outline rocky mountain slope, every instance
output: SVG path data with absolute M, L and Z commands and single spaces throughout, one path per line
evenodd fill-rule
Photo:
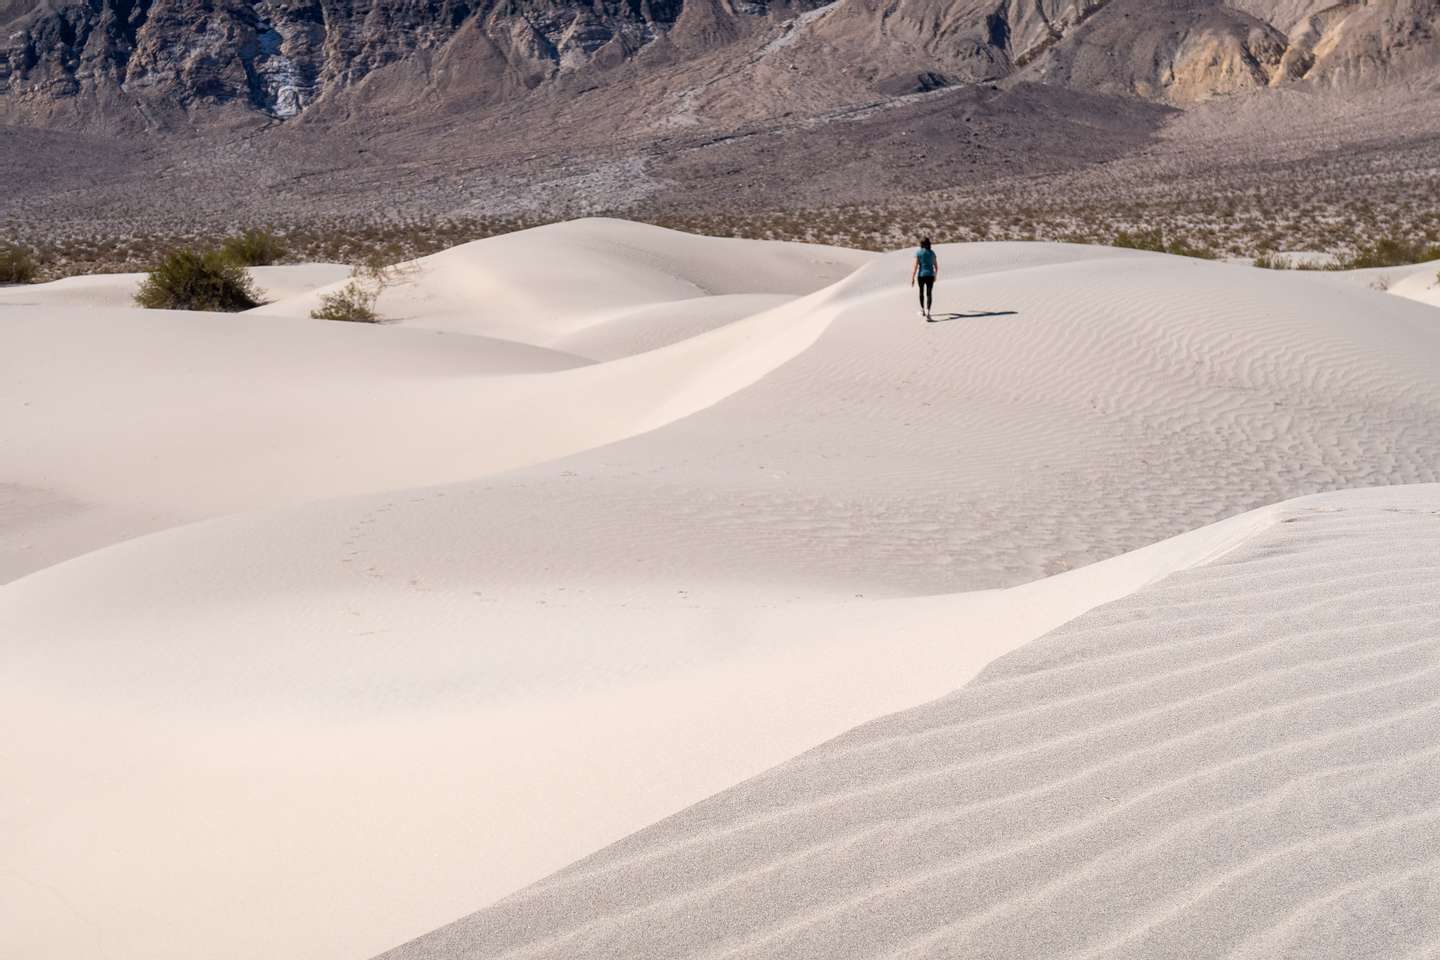
M 756 24 L 799 12 L 787 1 L 641 0 L 589 4 L 568 0 L 74 0 L 4 0 L 0 5 L 0 92 L 9 113 L 32 121 L 117 118 L 162 126 L 188 116 L 291 118 L 342 93 L 357 104 L 374 95 L 421 94 L 486 103 L 511 97 L 576 70 L 602 70 L 644 54 L 672 57 L 726 43 L 750 32 Z
M 1290 83 L 1324 86 L 1373 83 L 1440 65 L 1440 0 L 853 0 L 593 0 L 0 0 L 0 117 L 10 122 L 102 130 L 161 129 L 301 119 L 371 119 L 409 110 L 416 104 L 469 115 L 550 92 L 570 97 L 596 87 L 634 84 L 649 125 L 733 124 L 786 111 L 812 114 L 955 84 L 1031 79 L 1091 93 L 1129 95 L 1175 104 Z M 653 76 L 666 77 L 661 92 L 644 85 Z

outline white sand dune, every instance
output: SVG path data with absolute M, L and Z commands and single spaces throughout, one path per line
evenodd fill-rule
M 1434 306 L 1440 306 L 1440 260 L 1405 266 L 1337 272 L 1322 272 L 1309 275 L 1317 282 L 1335 286 L 1350 287 L 1360 286 Z
M 0 305 L 112 307 L 130 307 L 145 273 L 122 273 L 70 277 L 41 284 L 0 287 Z M 264 299 L 276 301 L 295 297 L 321 287 L 330 288 L 351 275 L 351 268 L 341 264 L 309 263 L 305 264 L 264 266 L 248 268 L 256 287 Z
M 824 319 L 781 312 L 763 325 L 737 323 L 747 314 L 785 306 L 794 296 L 717 296 L 718 307 L 682 299 L 672 309 L 652 302 L 667 289 L 689 298 L 701 281 L 720 287 L 752 272 L 761 286 L 813 291 L 872 255 L 784 244 L 737 244 L 614 221 L 585 221 L 473 243 L 419 263 L 393 295 L 483 317 L 495 304 L 467 300 L 466 277 L 491 270 L 502 279 L 557 250 L 601 248 L 608 231 L 618 232 L 613 247 L 640 267 L 580 264 L 597 307 L 588 324 L 571 315 L 565 327 L 590 354 L 607 358 L 673 344 L 668 352 L 555 377 L 550 374 L 591 364 L 588 357 L 535 346 L 546 323 L 530 317 L 531 334 L 514 340 L 432 330 L 309 321 L 307 305 L 293 317 L 143 311 L 119 306 L 81 308 L 41 286 L 22 289 L 31 299 L 0 308 L 0 380 L 14 402 L 0 411 L 8 458 L 0 487 L 0 582 L 123 539 L 211 516 L 327 497 L 457 481 L 572 453 L 646 430 L 741 388 L 808 345 Z
M 596 218 L 474 241 L 412 262 L 380 296 L 376 311 L 392 322 L 429 329 L 481 334 L 545 346 L 613 318 L 621 319 L 639 307 L 735 294 L 802 295 L 841 279 L 875 255 L 841 248 L 697 236 L 626 221 Z M 257 308 L 265 314 L 307 316 L 323 294 L 342 286 L 338 283 Z
M 479 580 L 538 584 L 677 580 L 698 599 L 696 581 L 772 583 L 829 597 L 918 595 L 1009 585 L 1103 559 L 1262 504 L 1324 489 L 1440 480 L 1440 385 L 1435 376 L 1440 337 L 1433 309 L 1363 289 L 1329 290 L 1300 277 L 1159 256 L 1055 245 L 990 244 L 947 251 L 944 305 L 964 315 L 928 326 L 912 316 L 902 261 L 868 266 L 804 308 L 825 330 L 816 343 L 748 388 L 704 409 L 680 393 L 681 410 L 660 410 L 661 429 L 560 461 L 448 491 L 446 497 L 398 511 L 395 526 L 442 526 L 481 543 L 518 535 L 514 517 L 544 518 L 526 528 L 523 547 L 465 559 L 467 574 Z M 790 326 L 799 313 L 774 311 L 746 322 Z
M 647 305 L 598 315 L 592 323 L 553 341 L 550 347 L 597 360 L 609 360 L 657 349 L 782 305 L 792 298 L 783 294 L 723 294 Z
M 421 262 L 381 305 L 402 321 L 379 328 L 307 321 L 304 297 L 271 318 L 0 307 L 5 388 L 5 556 L 21 577 L 0 589 L 0 724 L 46 733 L 8 748 L 0 818 L 13 832 L 0 894 L 0 953 L 67 958 L 103 945 L 113 957 L 367 956 L 497 899 L 598 848 L 866 720 L 952 691 L 993 658 L 1096 606 L 1224 550 L 1265 522 L 1263 512 L 1155 543 L 1260 505 L 1322 489 L 1440 480 L 1440 331 L 1433 308 L 1359 287 L 1336 290 L 1308 278 L 1126 251 L 1043 244 L 986 244 L 942 249 L 941 324 L 915 318 L 905 258 L 696 238 L 610 221 L 585 221 L 475 243 Z M 534 306 L 556 256 L 574 282 Z
M 607 594 L 563 585 L 553 592 L 436 574 L 413 564 L 448 534 L 433 528 L 390 542 L 385 570 L 373 564 L 394 531 L 366 529 L 399 506 L 424 501 L 420 491 L 364 517 L 336 515 L 359 549 L 336 556 L 310 516 L 270 517 L 263 557 L 251 553 L 258 531 L 227 520 L 132 542 L 24 579 L 0 592 L 0 717 L 51 732 L 39 741 L 16 744 L 0 816 L 24 824 L 10 850 L 16 873 L 0 879 L 0 926 L 25 956 L 70 956 L 88 949 L 93 925 L 116 957 L 250 956 L 287 950 L 306 957 L 367 955 L 510 892 L 587 852 L 871 717 L 943 694 L 996 657 L 1093 606 L 1232 546 L 1266 520 L 1251 514 L 1079 571 L 1008 590 L 883 602 L 803 600 L 765 583 L 710 585 L 707 602 L 633 583 Z M 157 941 L 155 901 L 190 924 Z M 466 553 L 497 549 L 461 537 L 449 545 Z M 233 914 L 236 901 L 270 921 L 261 925 Z M 74 923 L 77 902 L 90 922 Z
M 1440 943 L 1440 485 L 1312 496 L 1270 511 L 1273 523 L 1218 561 L 1184 570 L 1071 623 L 993 664 L 974 682 L 945 699 L 877 720 L 647 829 L 482 912 L 385 955 L 388 960 L 459 960 L 463 958 L 622 958 L 1137 957 L 1332 958 L 1429 956 Z

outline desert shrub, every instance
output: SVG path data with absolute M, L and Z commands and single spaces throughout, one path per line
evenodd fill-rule
M 1289 270 L 1293 268 L 1290 260 L 1282 255 L 1271 252 L 1262 252 L 1254 259 L 1254 266 L 1261 269 L 1278 270 Z
M 1158 230 L 1141 231 L 1134 233 L 1123 230 L 1117 233 L 1112 242 L 1112 246 L 1120 248 L 1143 250 L 1158 252 L 1167 252 L 1163 233 Z
M 374 309 L 382 290 L 408 275 L 406 268 L 392 262 L 393 252 L 388 256 L 383 253 L 373 252 L 356 265 L 354 277 L 338 290 L 322 296 L 320 305 L 311 312 L 310 316 L 315 319 L 351 322 L 378 323 L 381 319 Z
M 1183 238 L 1173 240 L 1166 245 L 1165 252 L 1175 255 L 1201 259 L 1216 259 L 1217 254 L 1202 245 L 1193 244 Z
M 320 305 L 311 311 L 310 315 L 313 319 L 349 322 L 378 323 L 380 319 L 374 308 L 380 291 L 378 287 L 353 279 L 335 292 L 322 295 Z
M 1440 245 L 1429 245 L 1419 241 L 1382 238 L 1361 248 L 1341 265 L 1341 269 L 1360 269 L 1402 266 L 1440 258 Z
M 34 281 L 37 270 L 36 260 L 28 251 L 18 246 L 0 245 L 0 283 L 29 283 Z
M 1192 244 L 1183 238 L 1167 241 L 1163 231 L 1158 229 L 1152 229 L 1133 233 L 1123 230 L 1117 233 L 1112 243 L 1114 247 L 1151 251 L 1202 259 L 1215 259 L 1216 255 L 1212 250 L 1199 245 Z
M 223 255 L 240 265 L 249 266 L 269 265 L 275 263 L 286 254 L 285 245 L 274 235 L 264 230 L 250 229 L 241 234 L 227 238 L 220 248 Z
M 142 282 L 135 296 L 135 303 L 147 308 L 236 312 L 253 308 L 261 303 L 246 269 L 217 251 L 201 252 L 182 250 L 170 254 L 155 267 Z

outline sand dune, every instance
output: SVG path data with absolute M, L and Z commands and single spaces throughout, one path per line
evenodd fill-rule
M 1360 286 L 1434 306 L 1440 306 L 1440 260 L 1426 263 L 1403 266 L 1318 274 L 1313 277 L 1315 281 L 1332 285 L 1351 287 Z
M 405 325 L 453 332 L 476 333 L 546 346 L 560 338 L 625 315 L 643 306 L 733 294 L 801 295 L 841 279 L 875 255 L 834 247 L 696 236 L 626 221 L 597 218 L 509 234 L 465 244 L 413 262 L 381 296 L 376 309 L 386 318 Z M 258 312 L 306 317 L 321 295 L 342 285 L 338 283 L 261 307 Z
M 792 298 L 782 294 L 723 294 L 640 306 L 597 316 L 590 325 L 582 327 L 554 341 L 551 347 L 598 360 L 609 360 L 657 349 L 779 306 Z
M 1440 486 L 1307 497 L 1273 511 L 1273 524 L 1216 562 L 1184 570 L 1076 621 L 1000 660 L 953 696 L 875 721 L 621 842 L 496 906 L 384 956 L 388 958 L 901 957 L 1409 957 L 1440 949 L 1440 649 Z
M 438 307 L 421 322 L 374 327 L 311 321 L 307 296 L 288 316 L 175 313 L 111 306 L 120 277 L 95 278 L 98 299 L 81 310 L 68 282 L 13 289 L 15 304 L 0 303 L 0 374 L 16 402 L 0 413 L 10 458 L 0 491 L 0 583 L 107 544 L 210 516 L 334 496 L 458 481 L 583 450 L 649 429 L 741 388 L 813 341 L 823 317 L 790 322 L 784 312 L 761 325 L 734 322 L 788 303 L 794 296 L 716 296 L 720 309 L 690 301 L 702 281 L 720 289 L 751 273 L 761 289 L 817 290 L 869 255 L 789 244 L 759 244 L 740 250 L 735 243 L 612 221 L 587 221 L 473 243 L 419 262 L 387 297 Z M 589 357 L 531 345 L 551 337 L 545 319 L 522 315 L 507 329 L 529 331 L 516 339 L 444 333 L 455 309 L 477 329 L 499 328 L 509 300 L 470 299 L 473 284 L 501 284 L 560 250 L 609 249 L 597 264 L 578 262 L 586 287 L 564 287 L 556 303 L 572 305 L 564 326 L 588 352 L 604 359 L 672 344 L 668 352 L 555 377 L 548 374 L 591 364 Z M 313 281 L 334 268 L 259 268 Z M 595 312 L 586 323 L 574 312 L 586 293 Z M 653 303 L 668 290 L 686 298 L 673 307 Z
M 1323 489 L 1440 480 L 1440 385 L 1434 376 L 1440 333 L 1431 308 L 1363 289 L 1330 290 L 1307 278 L 1169 257 L 1057 245 L 990 244 L 947 251 L 942 303 L 957 319 L 928 325 L 913 317 L 902 259 L 866 267 L 804 308 L 825 330 L 816 343 L 750 387 L 690 416 L 661 406 L 656 419 L 669 425 L 624 442 L 462 489 L 401 512 L 396 524 L 437 525 L 489 542 L 516 517 L 543 517 L 518 549 L 464 560 L 473 578 L 523 583 L 644 580 L 678 571 L 695 598 L 695 581 L 777 583 L 833 597 L 931 594 L 1010 585 L 1112 556 L 1259 505 Z M 757 324 L 793 324 L 798 314 L 779 312 L 752 319 Z M 688 413 L 701 407 L 682 392 L 671 398 Z
M 0 882 L 0 952 L 63 958 L 104 949 L 114 957 L 368 956 L 502 897 L 597 849 L 868 720 L 954 691 L 993 659 L 1095 607 L 1225 552 L 1271 521 L 1262 505 L 1323 489 L 1440 480 L 1440 332 L 1434 308 L 1355 285 L 1130 251 L 1045 244 L 981 244 L 942 249 L 941 323 L 915 317 L 906 257 L 696 238 L 614 221 L 582 221 L 471 244 L 418 263 L 381 305 L 397 322 L 378 327 L 310 322 L 306 296 L 242 316 L 0 306 L 5 493 L 0 558 L 18 579 L 0 588 L 0 724 L 43 733 L 5 748 L 7 873 Z M 557 258 L 574 284 L 545 286 Z
M 335 555 L 312 510 L 250 524 L 222 520 L 126 544 L 23 579 L 0 592 L 0 718 L 52 731 L 11 758 L 13 792 L 0 802 L 0 814 L 23 824 L 11 851 L 20 876 L 0 881 L 18 948 L 27 955 L 68 956 L 85 948 L 88 927 L 75 928 L 68 905 L 81 902 L 117 956 L 246 956 L 288 949 L 307 956 L 356 956 L 388 946 L 531 882 L 583 854 L 875 715 L 940 695 L 972 676 L 991 659 L 1096 605 L 1233 546 L 1267 519 L 1249 515 L 1087 568 L 1011 590 L 903 600 L 827 602 L 774 584 L 709 585 L 702 603 L 673 588 L 625 584 L 606 594 L 572 584 L 546 591 L 416 567 L 431 544 L 469 553 L 516 549 L 514 540 L 482 544 L 441 530 L 385 527 L 395 508 L 445 493 L 416 491 L 360 518 L 332 512 L 354 549 Z M 158 942 L 148 905 L 158 899 L 192 924 Z M 238 900 L 271 922 L 259 925 L 232 912 Z M 75 832 L 108 838 L 104 844 L 66 841 Z M 133 877 L 123 888 L 111 881 L 117 870 Z

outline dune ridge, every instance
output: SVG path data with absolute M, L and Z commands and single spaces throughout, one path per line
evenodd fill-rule
M 648 829 L 489 909 L 384 955 L 387 960 L 472 957 L 631 957 L 1192 956 L 1199 942 L 1209 956 L 1420 956 L 1440 943 L 1433 907 L 1440 884 L 1440 782 L 1433 776 L 1440 717 L 1440 591 L 1440 485 L 1321 495 L 1285 503 L 1271 524 L 1221 559 L 1186 569 L 1084 616 L 996 661 L 968 686 L 939 701 L 875 721 Z M 1403 885 L 1407 892 L 1386 899 L 1390 912 L 1358 908 Z

